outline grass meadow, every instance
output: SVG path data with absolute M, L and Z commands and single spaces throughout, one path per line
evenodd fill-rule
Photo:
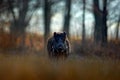
M 25 43 L 27 47 L 27 51 L 26 49 L 24 50 L 14 49 L 15 44 L 12 44 L 12 39 L 11 41 L 8 34 L 4 34 L 4 36 L 1 36 L 0 41 L 0 46 L 1 44 L 0 51 L 0 80 L 120 80 L 120 45 L 119 41 L 114 41 L 114 40 L 109 42 L 108 46 L 104 47 L 105 48 L 95 45 L 93 45 L 92 42 L 86 42 L 86 44 L 84 47 L 80 46 L 79 40 L 72 40 L 71 42 L 72 48 L 72 52 L 69 56 L 69 57 L 65 59 L 61 59 L 55 60 L 57 59 L 52 59 L 52 60 L 48 58 L 47 53 L 45 53 L 41 50 L 43 50 L 42 38 L 35 36 L 27 35 L 26 41 Z M 17 44 L 19 44 L 20 39 L 18 39 Z M 32 41 L 35 43 L 31 44 L 31 42 Z

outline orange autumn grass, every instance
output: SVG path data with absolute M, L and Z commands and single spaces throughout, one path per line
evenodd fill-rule
M 74 49 L 72 53 L 74 54 L 72 55 L 65 60 L 51 60 L 46 56 L 48 55 L 37 55 L 36 52 L 34 52 L 28 51 L 28 53 L 24 52 L 25 55 L 6 55 L 4 51 L 0 52 L 0 80 L 120 80 L 120 60 L 118 60 L 111 58 L 107 57 L 101 58 L 99 57 L 96 58 L 94 55 L 97 53 L 98 56 L 99 56 L 98 54 L 103 54 L 108 53 L 105 55 L 114 54 L 115 52 L 115 55 L 119 53 L 120 48 L 118 42 L 117 45 L 111 44 L 106 48 L 102 48 L 98 46 L 91 45 L 89 41 L 86 48 L 85 46 L 85 50 L 81 51 L 81 48 L 79 44 L 79 41 L 73 41 L 77 43 L 75 44 L 74 42 L 72 45 Z M 43 42 L 41 37 L 36 35 L 31 35 L 27 34 L 26 41 L 26 46 L 32 46 L 39 49 L 42 49 L 43 45 Z M 4 33 L 6 34 L 1 34 L 0 43 L 0 47 L 4 49 L 13 47 L 14 48 L 14 40 L 12 44 L 12 41 L 10 37 L 10 34 L 8 34 Z M 84 56 L 79 57 L 78 55 L 75 54 L 87 54 Z M 31 44 L 30 42 L 30 38 L 35 43 Z M 18 45 L 21 39 L 21 38 L 19 38 L 17 42 Z M 16 54 L 19 53 L 19 54 L 22 52 L 16 51 Z M 86 55 L 93 54 L 93 56 L 88 56 Z M 45 53 L 39 52 L 39 54 L 43 54 Z M 9 51 L 8 53 L 10 53 Z M 32 53 L 34 54 L 31 54 Z
M 82 59 L 78 58 L 69 58 L 65 60 L 51 60 L 49 59 L 45 56 L 30 55 L 18 56 L 8 55 L 10 56 L 0 55 L 0 80 L 120 80 L 120 61 L 118 60 L 104 59 L 102 60 L 97 58 L 93 58 L 87 57 Z
M 20 36 L 16 39 L 15 40 L 15 35 L 12 35 L 8 33 L 4 32 L 1 33 L 0 31 L 0 49 L 5 49 L 3 50 L 10 49 L 14 49 L 21 44 L 21 42 L 23 38 Z M 24 43 L 27 48 L 33 48 L 37 50 L 42 50 L 43 48 L 43 42 L 44 44 L 43 39 L 44 38 L 40 35 L 36 34 L 26 33 Z

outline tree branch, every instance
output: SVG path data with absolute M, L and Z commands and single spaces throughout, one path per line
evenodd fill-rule
M 11 5 L 12 1 L 10 0 L 6 1 L 8 2 L 9 8 L 7 8 L 11 11 L 14 21 L 15 24 L 16 22 L 16 18 L 15 14 L 13 10 L 14 9 L 12 3 Z

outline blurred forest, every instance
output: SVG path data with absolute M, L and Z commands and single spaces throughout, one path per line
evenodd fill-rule
M 0 0 L 0 64 L 1 62 L 0 69 L 0 80 L 120 80 L 120 0 Z M 71 45 L 71 52 L 67 59 L 55 60 L 50 60 L 47 55 L 46 48 L 46 44 L 49 37 L 53 35 L 53 32 L 62 32 L 64 31 L 66 32 Z
M 84 51 L 86 51 L 86 47 L 90 48 L 90 46 L 94 46 L 94 47 L 98 46 L 101 48 L 106 48 L 115 46 L 116 47 L 113 52 L 120 47 L 119 39 L 120 35 L 119 29 L 120 23 L 120 5 L 119 7 L 120 1 L 118 0 L 0 0 L 0 49 L 3 50 L 32 50 L 38 51 L 43 50 L 46 45 L 47 40 L 49 36 L 51 36 L 53 32 L 58 31 L 58 32 L 65 31 L 67 34 L 72 46 L 73 52 L 74 53 L 75 52 L 84 54 Z M 76 45 L 78 46 L 76 49 Z M 108 48 L 108 52 L 109 54 L 109 50 Z

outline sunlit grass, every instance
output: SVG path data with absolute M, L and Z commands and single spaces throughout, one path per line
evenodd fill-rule
M 12 39 L 10 35 L 11 34 L 3 33 L 0 37 L 0 80 L 120 80 L 120 59 L 119 61 L 120 56 L 119 51 L 120 53 L 120 42 L 114 41 L 110 41 L 112 42 L 108 43 L 108 46 L 103 48 L 97 45 L 92 44 L 92 40 L 87 41 L 84 47 L 80 45 L 80 42 L 81 40 L 70 39 L 71 43 L 72 52 L 68 58 L 63 60 L 64 59 L 54 59 L 50 60 L 47 55 L 47 53 L 44 53 L 43 48 L 44 44 L 43 40 L 43 36 L 35 35 L 37 34 L 32 35 L 28 34 L 26 36 L 25 43 L 28 48 L 27 50 L 18 50 L 14 47 L 16 47 L 16 44 L 20 44 L 21 37 L 15 43 L 14 38 Z
M 0 64 L 1 62 L 0 69 L 0 80 L 120 80 L 120 62 L 119 60 L 105 59 L 101 59 L 90 57 L 86 57 L 82 59 L 78 58 L 68 58 L 65 60 L 50 60 L 49 58 L 45 56 L 29 55 L 24 55 L 19 56 L 13 55 L 10 56 L 0 55 Z

